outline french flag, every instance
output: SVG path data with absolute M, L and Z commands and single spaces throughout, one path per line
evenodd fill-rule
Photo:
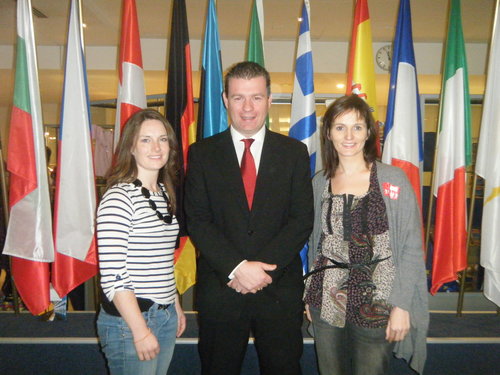
M 87 79 L 80 0 L 72 0 L 70 13 L 65 74 L 62 104 L 61 121 L 59 132 L 59 148 L 55 195 L 54 220 L 55 261 L 52 267 L 52 284 L 59 297 L 63 297 L 76 287 L 97 274 L 97 257 L 95 235 L 96 192 L 91 137 L 90 133 L 91 125 Z
M 421 195 L 421 174 L 423 163 L 423 139 L 421 115 L 415 59 L 412 36 L 410 0 L 401 0 L 393 49 L 393 54 L 386 122 L 384 132 L 384 145 L 382 159 L 384 163 L 395 165 L 403 169 L 412 185 L 420 206 L 422 206 Z

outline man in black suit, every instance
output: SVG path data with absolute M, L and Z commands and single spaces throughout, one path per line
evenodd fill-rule
M 301 373 L 299 360 L 302 354 L 302 340 L 301 327 L 303 316 L 302 292 L 303 287 L 300 251 L 308 239 L 313 223 L 313 204 L 308 152 L 305 145 L 293 139 L 270 131 L 264 126 L 271 103 L 269 73 L 257 63 L 243 62 L 233 65 L 226 74 L 223 98 L 232 122 L 229 130 L 191 145 L 189 156 L 185 204 L 189 234 L 200 253 L 196 297 L 200 330 L 199 351 L 202 364 L 202 374 L 223 375 L 239 374 L 251 331 L 253 332 L 262 375 L 296 375 Z

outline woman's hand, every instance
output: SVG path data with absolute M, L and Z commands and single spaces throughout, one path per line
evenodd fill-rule
M 141 360 L 150 360 L 156 357 L 161 349 L 155 336 L 148 327 L 146 322 L 139 308 L 136 296 L 133 291 L 124 290 L 122 291 L 117 291 L 113 299 L 113 302 L 130 329 L 132 333 L 134 345 L 139 359 Z
M 155 358 L 159 354 L 160 350 L 160 346 L 155 336 L 148 327 L 146 332 L 137 333 L 137 336 L 134 332 L 134 343 L 135 347 L 139 360 L 144 361 L 150 360 Z
M 396 306 L 392 310 L 389 318 L 388 325 L 386 329 L 386 340 L 390 342 L 398 341 L 402 341 L 407 334 L 410 328 L 410 321 L 409 312 L 400 308 Z
M 309 322 L 312 322 L 312 318 L 310 313 L 309 306 L 308 304 L 305 304 L 305 307 L 306 317 Z
M 177 330 L 176 337 L 180 337 L 183 333 L 185 331 L 186 325 L 186 318 L 183 310 L 180 303 L 179 297 L 176 293 L 175 302 L 175 308 L 177 313 L 178 325 Z

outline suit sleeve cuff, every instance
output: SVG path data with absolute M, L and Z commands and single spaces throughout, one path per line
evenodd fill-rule
M 235 273 L 239 267 L 243 264 L 247 262 L 247 260 L 244 260 L 238 264 L 232 271 L 229 275 L 228 278 L 231 280 L 233 280 L 235 276 Z

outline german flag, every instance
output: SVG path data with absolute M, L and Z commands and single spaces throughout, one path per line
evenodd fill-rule
M 189 145 L 196 140 L 196 128 L 194 118 L 194 109 L 192 83 L 192 75 L 190 47 L 185 0 L 174 0 L 173 3 L 169 51 L 168 82 L 166 101 L 166 118 L 172 126 L 177 135 L 180 151 L 179 155 L 182 166 L 179 178 L 180 183 L 177 192 L 177 216 L 181 230 L 180 246 L 175 253 L 175 274 L 178 292 L 182 294 L 194 284 L 196 279 L 196 258 L 194 246 L 187 236 L 183 206 L 184 188 L 184 177 L 187 166 L 187 154 Z

